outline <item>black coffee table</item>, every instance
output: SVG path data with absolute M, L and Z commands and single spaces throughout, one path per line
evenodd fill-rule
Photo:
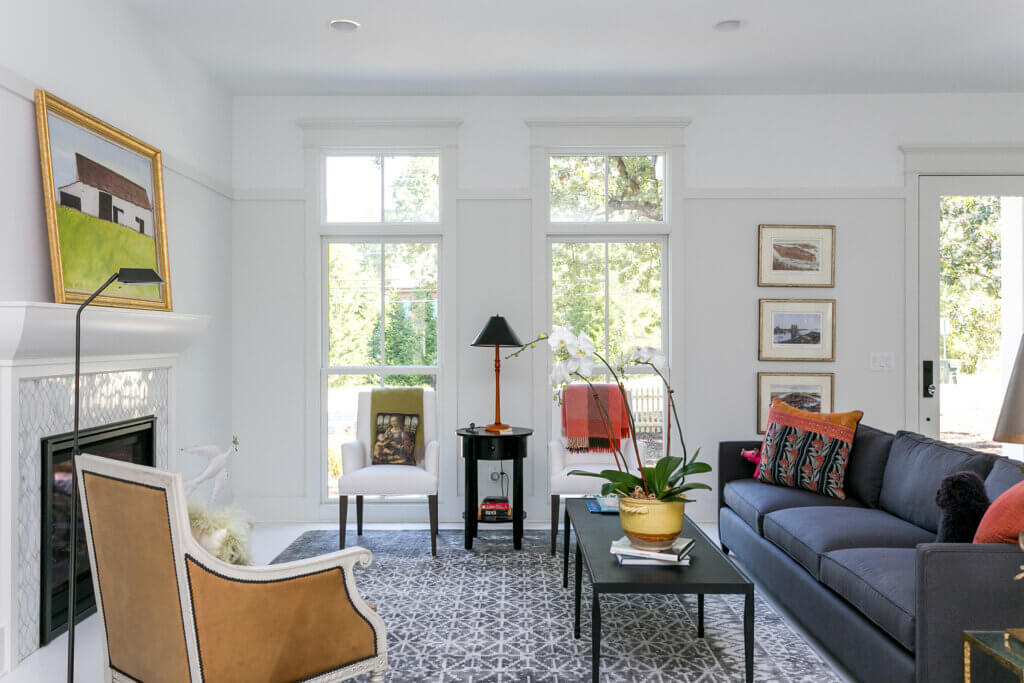
M 589 512 L 583 499 L 571 499 L 566 501 L 566 512 L 576 536 L 575 593 L 575 612 L 574 637 L 580 638 L 580 618 L 582 571 L 585 562 L 593 587 L 592 610 L 592 669 L 594 682 L 599 681 L 599 668 L 601 621 L 599 603 L 601 593 L 632 593 L 697 594 L 698 618 L 697 637 L 704 637 L 704 594 L 745 594 L 744 631 L 746 682 L 753 682 L 754 585 L 690 519 L 686 518 L 681 535 L 695 540 L 689 567 L 620 566 L 609 550 L 611 542 L 623 535 L 618 516 Z M 567 534 L 565 552 L 569 551 Z

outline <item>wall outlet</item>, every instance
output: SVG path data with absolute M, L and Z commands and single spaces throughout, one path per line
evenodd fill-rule
M 895 352 L 870 352 L 870 369 L 873 371 L 890 372 L 895 369 Z

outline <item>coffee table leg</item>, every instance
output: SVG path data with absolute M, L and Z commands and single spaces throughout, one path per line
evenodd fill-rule
M 581 552 L 578 537 L 577 539 L 575 561 L 575 609 L 574 638 L 580 638 L 581 600 L 582 564 Z
M 704 594 L 700 593 L 697 595 L 698 615 L 697 635 L 700 639 L 704 637 Z
M 564 518 L 564 546 L 563 569 L 563 587 L 568 587 L 568 575 L 570 543 L 570 520 L 567 505 L 566 507 Z
M 593 683 L 599 683 L 599 667 L 601 626 L 600 617 L 599 594 L 596 590 L 593 592 L 592 609 L 592 677 Z
M 753 654 L 754 638 L 754 598 L 753 593 L 748 593 L 745 598 L 744 617 L 744 634 L 746 677 L 747 683 L 753 683 L 754 677 Z

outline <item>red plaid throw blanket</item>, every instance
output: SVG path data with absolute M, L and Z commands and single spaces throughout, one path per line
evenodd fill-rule
M 561 412 L 562 433 L 567 439 L 567 449 L 571 452 L 597 451 L 614 452 L 618 450 L 621 440 L 630 437 L 629 419 L 626 405 L 618 386 L 611 384 L 594 384 L 594 392 L 587 384 L 575 384 L 566 386 L 563 392 L 563 400 Z M 594 397 L 595 390 L 607 414 L 607 422 Z M 608 421 L 611 423 L 611 435 L 609 435 Z

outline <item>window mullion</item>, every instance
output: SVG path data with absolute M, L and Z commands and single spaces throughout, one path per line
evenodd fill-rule
M 387 321 L 386 316 L 386 279 L 385 242 L 380 242 L 380 303 L 381 307 L 380 312 L 380 332 L 379 336 L 380 354 L 380 366 L 382 369 L 386 362 L 386 341 L 385 343 Z
M 385 157 L 382 153 L 380 156 L 380 181 L 381 193 L 380 220 L 381 224 L 385 223 L 385 206 L 386 202 L 385 197 Z
M 608 206 L 609 188 L 609 165 L 608 156 L 604 155 L 604 196 L 603 200 L 604 208 L 604 221 L 605 223 L 609 222 Z
M 604 315 L 604 355 L 606 359 L 610 359 L 610 277 L 609 254 L 609 242 L 604 242 L 604 286 L 605 284 L 604 299 L 605 306 Z

